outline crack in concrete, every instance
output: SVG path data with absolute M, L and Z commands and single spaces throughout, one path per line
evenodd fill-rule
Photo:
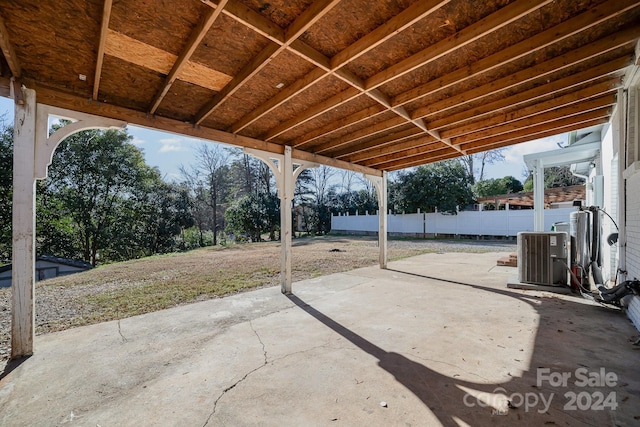
M 203 427 L 207 426 L 209 422 L 214 415 L 216 411 L 218 403 L 223 396 L 228 392 L 233 389 L 242 382 L 247 379 L 248 376 L 264 367 L 268 364 L 268 356 L 266 350 L 265 345 L 260 336 L 254 327 L 251 320 L 248 321 L 249 325 L 256 336 L 262 347 L 264 358 L 263 364 L 253 369 L 248 372 L 241 378 L 237 381 L 228 387 L 224 389 L 214 402 L 212 411 L 207 418 L 203 426 Z
M 120 319 L 117 320 L 118 332 L 122 339 L 123 344 L 124 343 L 128 342 L 128 340 L 123 334 L 121 328 L 121 323 Z

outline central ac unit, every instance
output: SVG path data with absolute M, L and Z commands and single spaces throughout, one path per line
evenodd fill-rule
M 569 239 L 567 232 L 521 232 L 517 234 L 518 256 L 518 280 L 523 283 L 553 286 L 567 285 L 568 272 L 566 268 L 568 255 L 567 243 Z

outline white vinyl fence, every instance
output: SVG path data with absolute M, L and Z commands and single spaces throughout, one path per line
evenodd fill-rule
M 392 234 L 418 237 L 423 236 L 452 235 L 502 236 L 506 237 L 517 236 L 517 232 L 528 231 L 533 231 L 534 221 L 534 210 L 502 210 L 500 211 L 462 211 L 455 215 L 436 213 L 423 213 L 388 215 L 388 232 Z M 341 233 L 374 233 L 378 231 L 378 214 L 374 215 L 342 215 L 332 216 L 332 232 Z M 553 224 L 559 222 L 569 222 L 569 215 L 575 208 L 545 209 L 545 230 L 551 230 Z

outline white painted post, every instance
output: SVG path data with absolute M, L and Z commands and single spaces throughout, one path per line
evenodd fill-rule
M 540 232 L 544 231 L 544 166 L 541 159 L 537 159 L 536 158 L 533 171 L 534 179 L 534 232 Z
M 387 268 L 388 255 L 387 250 L 387 213 L 388 209 L 387 186 L 387 172 L 385 171 L 381 177 L 378 194 L 379 200 L 379 209 L 381 213 L 379 217 L 379 244 L 380 248 L 379 261 L 381 270 Z
M 374 186 L 378 199 L 378 210 L 379 228 L 378 232 L 379 242 L 379 261 L 381 269 L 387 269 L 387 217 L 388 213 L 387 192 L 387 172 L 383 172 L 382 176 L 364 174 L 364 177 L 368 179 Z
M 292 231 L 292 214 L 291 210 L 293 198 L 294 182 L 293 166 L 291 157 L 292 151 L 291 146 L 286 146 L 281 167 L 282 185 L 283 193 L 280 199 L 281 203 L 280 207 L 281 211 L 281 292 L 285 294 L 291 294 L 292 290 L 292 265 L 291 261 Z
M 15 103 L 14 130 L 13 177 L 12 282 L 12 330 L 11 359 L 32 355 L 35 325 L 35 176 L 36 118 L 36 93 L 33 89 L 22 88 L 23 105 Z

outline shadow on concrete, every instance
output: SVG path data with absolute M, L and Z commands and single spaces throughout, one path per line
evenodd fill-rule
M 6 366 L 5 364 L 4 368 L 0 374 L 0 380 L 1 380 L 11 373 L 12 371 L 16 369 L 30 358 L 30 356 L 26 356 L 28 357 L 22 357 L 14 359 L 7 361 Z
M 287 295 L 294 304 L 365 352 L 378 359 L 378 366 L 388 372 L 401 384 L 423 402 L 444 426 L 475 425 L 633 425 L 640 417 L 640 410 L 636 411 L 633 405 L 624 412 L 613 413 L 593 407 L 581 410 L 572 406 L 569 393 L 587 393 L 592 398 L 595 392 L 615 393 L 615 406 L 629 399 L 628 391 L 633 395 L 638 393 L 637 387 L 640 381 L 633 366 L 635 358 L 620 361 L 621 357 L 635 355 L 620 343 L 620 333 L 614 337 L 622 351 L 616 351 L 606 342 L 603 348 L 612 348 L 609 353 L 596 349 L 582 349 L 564 341 L 557 323 L 570 318 L 563 327 L 571 328 L 580 318 L 601 317 L 602 330 L 588 330 L 577 325 L 573 332 L 587 333 L 586 342 L 598 338 L 597 334 L 606 332 L 612 316 L 614 322 L 622 320 L 620 315 L 605 308 L 547 296 L 539 296 L 395 270 L 388 269 L 393 272 L 476 289 L 517 299 L 531 305 L 540 317 L 528 371 L 517 377 L 510 374 L 511 380 L 500 383 L 481 383 L 465 381 L 439 373 L 401 354 L 383 349 L 318 310 L 297 296 Z M 575 379 L 563 386 L 553 388 L 548 381 L 538 383 L 540 368 L 550 368 L 550 372 L 571 373 L 580 368 L 591 374 L 601 369 L 618 374 L 617 388 L 575 386 Z M 446 288 L 433 297 L 446 297 Z M 621 363 L 609 364 L 611 358 L 617 358 Z M 623 390 L 632 382 L 632 390 Z

